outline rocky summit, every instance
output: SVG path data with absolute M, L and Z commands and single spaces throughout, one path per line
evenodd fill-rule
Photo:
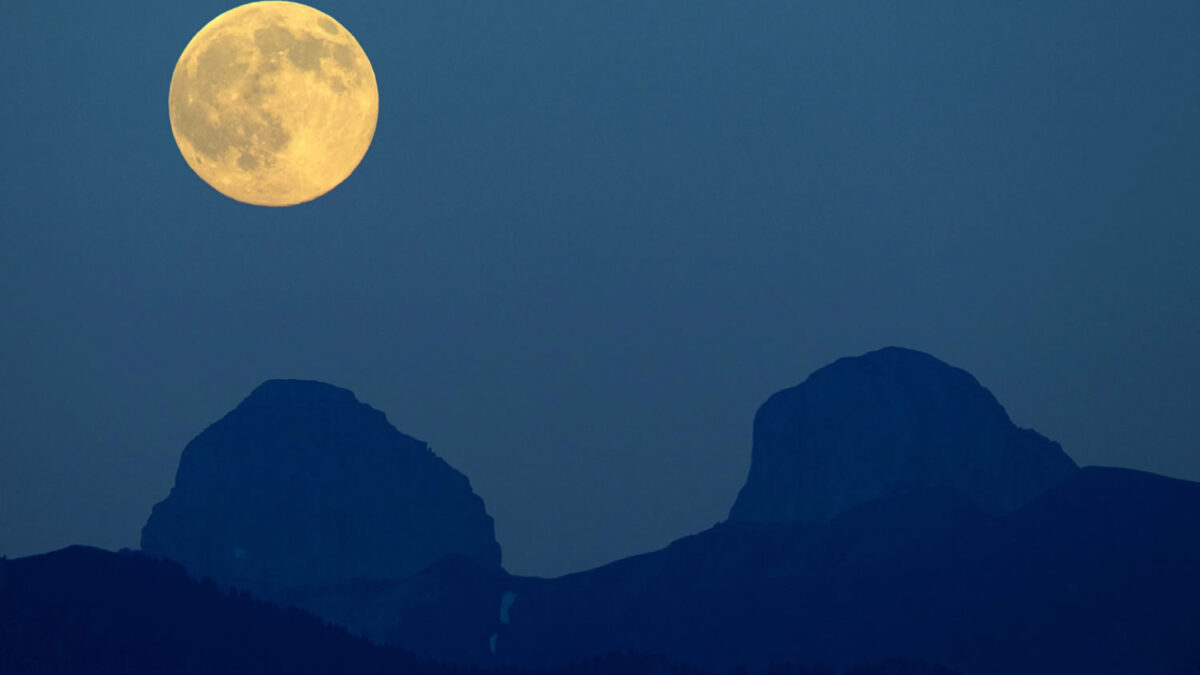
M 300 589 L 362 581 L 409 577 L 450 553 L 465 556 L 484 566 L 500 568 L 500 548 L 495 539 L 493 521 L 465 477 L 432 452 L 426 444 L 397 431 L 378 410 L 358 401 L 349 390 L 314 381 L 269 380 L 257 388 L 231 412 L 201 433 L 185 447 L 170 496 L 156 505 L 142 532 L 142 550 L 182 563 L 194 577 L 206 577 L 273 597 Z
M 730 512 L 730 521 L 770 523 L 821 522 L 859 504 L 929 488 L 950 488 L 994 515 L 1012 511 L 1066 478 L 1078 468 L 1057 443 L 1014 425 L 1001 405 L 972 375 L 921 352 L 894 347 L 840 360 L 816 371 L 801 385 L 775 393 L 759 408 L 754 421 L 750 474 Z

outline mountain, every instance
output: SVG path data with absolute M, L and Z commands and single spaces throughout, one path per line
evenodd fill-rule
M 512 580 L 515 597 L 496 647 L 501 661 L 529 665 L 556 663 L 611 649 L 651 650 L 683 663 L 764 665 L 776 660 L 839 665 L 888 657 L 935 661 L 969 674 L 1040 673 L 1182 673 L 1200 669 L 1200 644 L 1194 639 L 1200 616 L 1200 484 L 1127 470 L 1087 467 L 1013 513 L 990 516 L 951 489 L 917 491 L 852 508 L 825 522 L 777 524 L 728 522 L 654 552 L 555 580 Z
M 1200 622 L 1200 506 L 1200 485 L 1121 469 L 1077 468 L 1056 443 L 1014 426 L 992 395 L 967 373 L 919 352 L 892 348 L 840 361 L 815 373 L 804 384 L 771 397 L 756 416 L 753 468 L 728 521 L 657 551 L 555 579 L 517 577 L 461 559 L 442 561 L 417 575 L 363 592 L 329 588 L 297 600 L 356 631 L 428 657 L 474 663 L 547 667 L 622 649 L 660 653 L 677 662 L 723 668 L 742 663 L 762 668 L 775 661 L 839 665 L 894 657 L 943 663 L 967 673 L 1167 673 L 1200 663 L 1189 629 Z
M 0 588 L 0 672 L 15 675 L 218 673 L 234 675 L 254 673 L 307 673 L 410 674 L 435 672 L 399 650 L 376 646 L 296 610 L 287 610 L 257 601 L 244 593 L 230 594 L 189 578 L 181 566 L 134 553 L 112 553 L 92 548 L 77 546 L 47 554 L 2 562 L 7 580 Z
M 154 508 L 142 532 L 142 551 L 180 562 L 195 578 L 211 577 L 220 584 L 237 586 L 271 598 L 302 588 L 359 581 L 406 578 L 449 554 L 463 555 L 490 569 L 500 567 L 500 548 L 495 539 L 493 521 L 465 477 L 433 453 L 426 444 L 397 431 L 380 412 L 358 401 L 350 391 L 315 381 L 270 380 L 259 386 L 231 412 L 202 432 L 184 448 L 171 494 Z
M 660 653 L 675 663 L 725 670 L 741 663 L 760 670 L 775 662 L 841 667 L 893 658 L 941 664 L 970 675 L 1092 673 L 1101 674 L 1197 672 L 1200 648 L 1194 637 L 1200 613 L 1200 484 L 1123 469 L 1085 467 L 1016 511 L 992 516 L 950 488 L 931 488 L 863 504 L 820 523 L 761 524 L 732 521 L 676 541 L 664 549 L 555 579 L 512 576 L 459 557 L 443 560 L 416 576 L 370 589 L 324 589 L 301 603 L 372 638 L 433 659 L 480 665 L 559 666 L 617 651 Z
M 729 521 L 776 523 L 825 520 L 857 505 L 911 491 L 935 487 L 951 488 L 993 514 L 1014 510 L 1072 473 L 1077 467 L 1057 444 L 1030 430 L 1015 427 L 998 401 L 968 373 L 920 352 L 893 347 L 850 358 L 843 358 L 813 373 L 803 384 L 774 394 L 759 409 L 754 420 L 750 474 L 730 512 Z
M 200 673 L 231 675 L 325 675 L 336 672 L 357 675 L 519 675 L 523 672 L 499 667 L 483 671 L 417 660 L 411 654 L 355 637 L 308 614 L 256 600 L 243 591 L 226 592 L 209 583 L 194 581 L 179 565 L 133 552 L 114 553 L 76 545 L 53 553 L 12 560 L 0 559 L 0 673 L 7 675 L 185 675 Z M 657 656 L 641 654 L 612 654 L 544 672 L 540 675 L 716 675 L 712 672 L 674 665 Z M 940 667 L 895 661 L 853 669 L 853 675 L 953 675 Z
M 973 675 L 1086 673 L 1174 673 L 1200 670 L 1200 575 L 1200 485 L 1129 470 L 1076 466 L 1056 443 L 1013 425 L 996 399 L 969 374 L 917 351 L 891 348 L 836 362 L 764 402 L 755 418 L 752 469 L 727 521 L 656 551 L 556 579 L 513 576 L 501 569 L 490 526 L 479 503 L 464 479 L 344 390 L 315 383 L 268 383 L 187 447 L 171 497 L 155 509 L 143 538 L 157 556 L 181 550 L 190 571 L 251 588 L 279 603 L 296 605 L 363 636 L 427 659 L 491 667 L 558 667 L 619 652 L 662 654 L 674 663 L 723 670 L 742 664 L 761 670 L 773 663 L 846 667 L 866 661 L 933 662 Z M 426 500 L 422 517 L 468 524 L 434 545 L 408 527 L 380 527 L 379 486 L 397 483 Z M 413 485 L 383 466 L 397 457 L 425 457 L 406 466 L 411 476 L 450 474 L 451 478 Z M 344 482 L 369 496 L 346 498 Z M 343 519 L 321 519 L 331 507 L 345 514 Z M 399 562 L 380 564 L 382 550 Z

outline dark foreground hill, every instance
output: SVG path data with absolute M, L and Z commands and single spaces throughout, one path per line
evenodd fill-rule
M 678 541 L 662 551 L 553 581 L 520 584 L 499 647 L 519 661 L 550 656 L 547 646 L 560 646 L 559 659 L 603 649 L 653 649 L 675 659 L 713 664 L 791 660 L 841 664 L 890 656 L 932 660 L 971 673 L 1200 673 L 1200 484 L 1119 469 L 1087 468 L 1017 512 L 1003 517 L 987 516 L 951 492 L 937 490 L 864 505 L 826 524 L 755 528 L 732 522 Z
M 48 554 L 6 561 L 0 596 L 0 673 L 250 673 L 254 672 L 325 673 L 431 673 L 417 665 L 416 659 L 398 649 L 377 647 L 300 611 L 267 605 L 243 593 L 226 594 L 211 584 L 192 581 L 180 566 L 133 553 L 118 554 L 77 546 Z
M 374 645 L 298 610 L 284 609 L 253 599 L 243 592 L 225 593 L 210 583 L 194 581 L 176 564 L 126 552 L 119 554 L 78 546 L 47 554 L 9 561 L 0 559 L 0 673 L 7 675 L 168 675 L 175 674 L 274 675 L 332 674 L 343 675 L 446 675 L 467 673 L 509 675 L 530 671 L 463 668 L 419 661 L 399 649 Z M 705 671 L 669 665 L 662 657 L 616 654 L 549 671 L 545 675 L 705 675 Z M 950 675 L 939 667 L 895 661 L 884 665 L 861 667 L 848 672 L 858 675 Z M 775 670 L 800 675 L 804 670 Z
M 492 644 L 491 662 L 534 666 L 558 664 L 616 650 L 654 651 L 678 662 L 725 668 L 741 662 L 761 668 L 773 662 L 846 664 L 895 657 L 939 663 L 970 674 L 1045 673 L 1200 673 L 1200 484 L 1129 470 L 1088 467 L 1014 513 L 993 517 L 950 490 L 933 489 L 861 505 L 827 522 L 780 525 L 728 523 L 677 541 L 661 551 L 621 560 L 597 569 L 550 580 L 506 576 L 459 559 L 445 560 L 420 575 L 375 591 L 375 600 L 358 605 L 359 615 L 389 616 L 392 626 L 377 638 L 421 653 L 486 662 L 474 645 Z M 306 604 L 328 607 L 349 602 L 347 593 L 303 599 Z

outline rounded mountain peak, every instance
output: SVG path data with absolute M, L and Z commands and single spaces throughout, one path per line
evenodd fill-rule
M 413 575 L 447 554 L 461 554 L 485 566 L 499 568 L 500 554 L 492 520 L 466 477 L 433 453 L 425 443 L 397 431 L 380 411 L 358 401 L 351 391 L 320 382 L 300 380 L 267 380 L 237 406 L 191 441 L 184 449 L 171 493 L 154 508 L 142 532 L 143 551 L 176 560 L 195 575 L 273 595 L 291 589 L 341 583 L 359 579 L 397 579 Z
M 362 405 L 350 390 L 315 380 L 287 379 L 272 379 L 263 382 L 250 393 L 242 404 L 263 405 Z
M 730 520 L 760 522 L 821 521 L 851 507 L 882 498 L 930 488 L 951 488 L 993 514 L 1015 509 L 1066 477 L 1077 467 L 1058 445 L 1031 430 L 1016 427 L 993 395 L 970 374 L 919 351 L 890 346 L 861 356 L 840 359 L 814 372 L 803 384 L 775 393 L 759 408 L 754 421 L 752 459 L 748 478 L 730 513 Z

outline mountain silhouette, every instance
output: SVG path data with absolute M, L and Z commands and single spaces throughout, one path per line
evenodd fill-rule
M 113 553 L 76 545 L 56 552 L 3 562 L 7 582 L 0 586 L 0 672 L 13 674 L 124 673 L 130 674 L 181 673 L 228 673 L 232 675 L 266 672 L 306 674 L 346 673 L 427 673 L 434 669 L 420 667 L 416 658 L 397 649 L 375 646 L 298 610 L 287 610 L 252 599 L 246 592 L 226 593 L 212 584 L 193 581 L 179 565 L 133 553 Z
M 346 447 L 419 448 L 345 391 L 324 384 L 271 384 L 263 405 L 257 393 L 187 447 L 172 496 L 155 508 L 143 541 L 187 541 L 189 522 L 166 505 L 205 494 L 218 503 L 209 514 L 200 500 L 179 511 L 212 530 L 181 547 L 193 576 L 215 568 L 232 584 L 271 589 L 273 601 L 302 607 L 361 636 L 431 660 L 495 667 L 559 667 L 619 651 L 661 654 L 675 663 L 720 669 L 781 663 L 843 666 L 892 658 L 940 663 L 967 673 L 1184 673 L 1200 664 L 1200 579 L 1200 485 L 1135 471 L 1076 466 L 1055 442 L 1013 425 L 996 399 L 969 374 L 917 351 L 890 348 L 833 363 L 799 385 L 770 397 L 755 417 L 752 469 L 727 521 L 658 550 L 552 580 L 505 573 L 478 526 L 483 509 L 463 479 L 429 483 L 419 492 L 429 509 L 477 505 L 470 519 L 422 512 L 437 522 L 465 522 L 467 535 L 448 533 L 448 541 L 472 544 L 434 546 L 403 528 L 379 530 L 377 544 L 404 564 L 339 562 L 324 539 L 330 530 L 307 521 L 271 520 L 326 508 L 326 492 L 301 492 L 314 503 L 271 510 L 277 494 L 289 505 L 295 479 L 336 465 Z M 228 555 L 272 525 L 282 532 L 319 533 L 304 553 L 338 572 L 297 574 L 285 554 Z M 370 531 L 376 513 L 353 501 L 338 502 L 349 531 Z M 259 576 L 237 577 L 210 561 L 217 555 L 228 566 L 255 559 Z M 393 445 L 337 442 L 364 437 L 358 424 L 370 424 Z M 336 477 L 359 476 L 358 469 L 341 467 Z M 231 522 L 243 517 L 256 523 L 251 530 Z M 402 465 L 422 476 L 421 461 Z M 149 552 L 172 557 L 162 545 Z
M 729 514 L 730 521 L 785 522 L 824 520 L 848 508 L 877 499 L 931 487 L 949 487 L 993 514 L 1011 511 L 1065 478 L 1077 467 L 1058 445 L 1033 431 L 1016 427 L 993 396 L 968 373 L 921 352 L 893 347 L 852 358 L 843 358 L 815 372 L 801 385 L 775 393 L 759 409 L 754 421 L 750 474 Z
M 1086 467 L 1020 509 L 1001 516 L 990 515 L 952 490 L 934 488 L 867 503 L 820 523 L 767 524 L 727 522 L 653 552 L 554 580 L 512 576 L 459 559 L 439 564 L 417 576 L 362 596 L 345 589 L 323 599 L 364 608 L 378 619 L 371 636 L 433 659 L 543 668 L 620 650 L 659 652 L 675 662 L 725 669 L 739 663 L 762 669 L 773 662 L 844 665 L 892 657 L 940 663 L 965 673 L 1192 673 L 1200 658 L 1194 635 L 1200 617 L 1200 484 L 1123 469 Z
M 500 554 L 492 520 L 466 478 L 433 453 L 426 444 L 397 431 L 380 412 L 358 401 L 350 391 L 315 381 L 270 380 L 259 386 L 231 412 L 202 432 L 184 448 L 171 494 L 154 508 L 142 532 L 142 551 L 181 562 L 196 578 L 209 577 L 271 598 L 298 588 L 354 581 L 405 578 L 450 553 L 465 555 L 486 566 L 499 568 Z
M 373 644 L 294 608 L 285 609 L 256 599 L 244 591 L 225 592 L 212 583 L 192 580 L 178 564 L 132 552 L 113 553 L 80 545 L 51 553 L 8 561 L 0 557 L 0 673 L 7 675 L 175 675 L 209 674 L 234 675 L 464 675 L 465 671 L 491 675 L 521 675 L 528 672 L 504 668 L 468 671 L 456 666 L 423 661 L 399 649 Z M 677 666 L 654 654 L 614 654 L 546 671 L 541 675 L 716 675 L 715 671 Z M 949 671 L 933 665 L 895 660 L 853 669 L 852 675 L 954 675 Z
M 843 664 L 889 656 L 931 660 L 968 673 L 1179 673 L 1200 665 L 1200 646 L 1194 638 L 1200 615 L 1200 485 L 1128 470 L 1088 467 L 1010 515 L 989 516 L 951 490 L 933 489 L 869 503 L 817 524 L 764 525 L 730 522 L 675 542 L 661 551 L 624 560 L 594 570 L 549 581 L 511 581 L 517 597 L 497 651 L 512 663 L 549 664 L 608 649 L 652 649 L 682 662 L 722 665 L 737 663 L 764 665 L 773 660 Z

